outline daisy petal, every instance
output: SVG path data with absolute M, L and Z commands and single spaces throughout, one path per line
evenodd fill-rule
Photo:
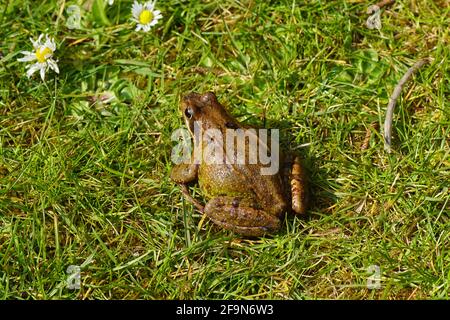
M 26 74 L 29 79 L 36 71 L 40 69 L 39 63 L 38 65 L 37 63 L 32 65 L 31 65 L 27 71 Z
M 43 66 L 40 70 L 40 75 L 43 81 L 45 81 L 45 76 L 46 68 L 44 67 Z
M 59 69 L 57 65 L 56 61 L 52 60 L 54 59 L 50 59 L 46 62 L 48 62 L 49 67 L 57 73 L 59 74 Z
M 132 6 L 132 15 L 137 19 L 139 19 L 139 15 L 143 8 L 143 5 L 142 5 L 136 1 L 135 1 Z
M 27 62 L 31 61 L 36 60 L 36 56 L 34 54 L 30 54 L 28 55 L 27 55 L 21 58 L 17 59 L 17 61 L 22 62 Z
M 33 41 L 30 37 L 31 42 L 33 43 L 33 47 L 36 49 L 42 45 L 42 43 L 41 42 L 44 35 L 45 34 L 41 34 L 36 41 Z
M 55 43 L 53 39 L 48 39 L 48 37 L 44 45 L 44 46 L 52 50 L 53 51 L 55 51 L 56 47 Z

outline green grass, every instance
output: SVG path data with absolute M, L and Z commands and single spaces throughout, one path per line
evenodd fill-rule
M 382 31 L 366 29 L 366 8 L 373 1 L 158 1 L 157 6 L 164 18 L 148 33 L 136 32 L 129 21 L 131 1 L 119 1 L 105 10 L 111 26 L 104 26 L 104 17 L 84 11 L 81 30 L 66 29 L 67 14 L 60 8 L 78 1 L 50 1 L 8 0 L 0 6 L 0 299 L 188 299 L 449 299 L 450 282 L 450 195 L 449 191 L 450 171 L 450 60 L 450 7 L 448 1 L 398 1 L 382 10 Z M 304 156 L 313 192 L 313 202 L 306 218 L 288 217 L 278 235 L 259 239 L 242 239 L 213 225 L 184 200 L 178 187 L 169 180 L 172 131 L 183 125 L 178 110 L 180 96 L 191 91 L 203 92 L 212 89 L 237 118 L 245 123 L 281 129 L 283 143 Z M 25 75 L 25 64 L 17 61 L 22 50 L 31 50 L 30 36 L 35 38 L 44 31 L 56 38 L 60 75 L 49 71 L 45 85 L 37 75 L 29 79 Z M 378 124 L 382 127 L 389 96 L 401 76 L 418 58 L 433 58 L 404 87 L 394 115 L 393 154 L 385 153 Z M 81 265 L 81 290 L 69 290 L 66 285 L 68 265 Z M 382 276 L 380 289 L 367 289 L 368 267 L 378 264 Z M 119 98 L 111 104 L 101 104 L 95 97 L 109 90 Z M 367 150 L 360 150 L 367 130 L 372 131 Z M 194 187 L 197 199 L 202 199 L 199 188 Z

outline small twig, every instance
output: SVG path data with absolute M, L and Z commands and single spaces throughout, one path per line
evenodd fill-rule
M 383 0 L 374 5 L 369 6 L 367 10 L 367 14 L 372 14 L 379 10 L 383 7 L 387 5 L 391 4 L 396 0 Z
M 393 93 L 390 97 L 386 112 L 386 116 L 384 124 L 384 131 L 385 147 L 384 147 L 386 151 L 390 152 L 391 148 L 392 121 L 393 117 L 394 110 L 396 102 L 400 95 L 402 89 L 405 84 L 415 71 L 416 71 L 426 63 L 430 61 L 428 57 L 417 62 L 410 68 L 407 71 L 400 80 L 394 89 Z

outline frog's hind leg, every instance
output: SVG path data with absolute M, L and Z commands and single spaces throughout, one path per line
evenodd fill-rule
M 204 211 L 211 220 L 215 223 L 226 229 L 245 236 L 256 237 L 275 232 L 279 230 L 281 224 L 279 218 L 264 211 L 253 207 L 251 201 L 243 198 L 222 196 L 211 199 L 206 205 Z

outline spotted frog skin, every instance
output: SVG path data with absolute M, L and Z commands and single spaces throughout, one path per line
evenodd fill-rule
M 306 186 L 303 170 L 297 158 L 293 161 L 289 161 L 281 155 L 280 158 L 285 168 L 272 175 L 261 175 L 261 164 L 242 164 L 230 163 L 210 164 L 202 162 L 175 165 L 171 172 L 171 179 L 182 186 L 182 190 L 185 195 L 198 209 L 202 211 L 216 224 L 226 229 L 245 236 L 256 237 L 275 232 L 280 229 L 282 215 L 289 211 L 300 214 L 304 213 L 306 209 Z M 226 129 L 249 129 L 242 125 L 228 113 L 224 106 L 219 103 L 214 93 L 208 92 L 204 94 L 190 93 L 181 99 L 180 110 L 193 139 L 195 145 L 199 143 L 199 139 L 194 136 L 194 122 L 200 124 L 202 130 L 213 129 L 219 130 L 224 137 Z M 204 207 L 191 197 L 186 184 L 198 180 L 201 189 L 208 201 Z M 215 140 L 203 141 L 201 148 L 211 147 Z M 248 153 L 250 148 L 246 148 L 246 159 L 250 159 Z M 294 170 L 286 169 L 286 165 L 294 167 Z M 222 144 L 213 147 L 224 148 Z M 290 202 L 295 203 L 293 207 Z

